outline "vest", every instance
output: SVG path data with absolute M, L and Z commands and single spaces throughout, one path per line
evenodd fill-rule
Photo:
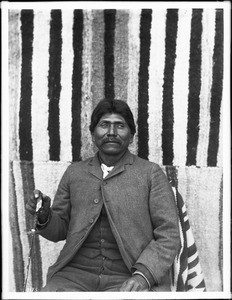
M 68 265 L 68 266 L 77 269 L 81 269 L 91 273 L 100 275 L 101 274 L 109 275 L 116 274 L 124 274 L 126 275 L 131 274 L 124 262 L 120 252 L 116 241 L 114 237 L 108 220 L 106 211 L 104 207 L 103 208 L 100 215 L 93 228 L 84 242 L 82 246 Z
M 108 219 L 106 211 L 104 205 L 99 217 L 84 243 L 75 256 L 69 264 L 69 266 L 83 269 L 90 270 L 95 273 L 95 271 L 100 269 L 105 270 L 103 265 L 107 264 L 109 268 L 108 269 L 113 272 L 115 271 L 119 271 L 126 274 L 130 273 L 125 264 L 122 257 L 118 246 L 111 229 Z M 103 173 L 103 178 L 107 176 L 109 172 L 114 168 L 112 167 L 108 167 L 103 164 L 101 166 Z M 114 261 L 116 263 L 111 263 Z

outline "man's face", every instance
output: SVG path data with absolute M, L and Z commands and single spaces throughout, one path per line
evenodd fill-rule
M 109 155 L 109 156 L 122 154 L 128 149 L 129 144 L 133 142 L 133 136 L 129 127 L 124 118 L 120 114 L 116 114 L 107 114 L 103 115 L 96 126 L 92 135 L 92 139 L 95 144 L 99 150 L 103 155 Z

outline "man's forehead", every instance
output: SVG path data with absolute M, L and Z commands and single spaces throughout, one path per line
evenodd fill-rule
M 106 114 L 105 114 L 101 117 L 99 121 L 103 121 L 104 119 L 104 121 L 115 122 L 123 122 L 127 123 L 126 122 L 122 115 L 113 113 L 112 114 L 108 113 Z

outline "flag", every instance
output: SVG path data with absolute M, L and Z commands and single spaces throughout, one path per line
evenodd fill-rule
M 173 281 L 172 290 L 177 292 L 182 291 L 204 292 L 206 289 L 203 272 L 200 263 L 199 256 L 190 223 L 185 203 L 181 195 L 178 190 L 176 171 L 176 167 L 166 167 L 166 170 L 169 181 L 171 183 L 172 187 L 175 197 L 179 219 L 179 223 L 181 243 L 181 247 L 179 252 L 175 258 L 173 266 Z

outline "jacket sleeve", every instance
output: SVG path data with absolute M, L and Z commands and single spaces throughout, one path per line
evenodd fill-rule
M 57 190 L 53 203 L 51 207 L 51 211 L 49 221 L 47 225 L 39 230 L 38 233 L 45 238 L 51 241 L 56 242 L 66 239 L 68 228 L 70 218 L 71 204 L 70 199 L 69 176 L 69 167 L 62 177 Z
M 141 254 L 136 263 L 144 265 L 151 273 L 157 285 L 161 282 L 163 276 L 165 276 L 170 269 L 180 248 L 180 239 L 178 219 L 177 209 L 173 192 L 166 176 L 159 166 L 155 165 L 152 170 L 150 178 L 150 185 L 149 206 L 151 219 L 153 227 L 153 238 Z

